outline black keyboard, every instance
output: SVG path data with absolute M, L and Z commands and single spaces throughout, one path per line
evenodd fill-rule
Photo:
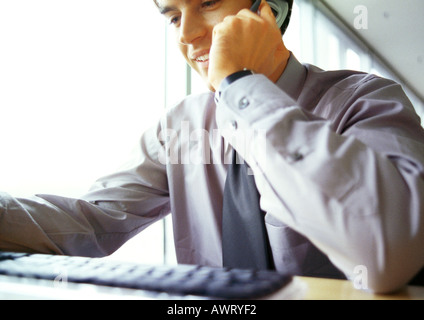
M 177 296 L 194 296 L 221 299 L 256 299 L 266 297 L 286 287 L 292 280 L 292 276 L 277 272 L 234 269 L 187 265 L 168 266 L 150 265 L 115 261 L 102 258 L 94 258 L 53 255 L 0 252 L 0 275 L 14 277 L 68 282 L 80 284 L 89 284 L 108 287 L 132 289 L 158 293 L 165 293 Z

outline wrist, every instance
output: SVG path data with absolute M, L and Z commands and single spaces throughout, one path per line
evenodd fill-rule
M 254 73 L 254 72 L 250 70 L 244 69 L 243 70 L 235 72 L 224 78 L 221 82 L 219 86 L 219 90 L 218 91 L 220 96 L 223 91 L 233 83 L 238 80 L 247 76 L 255 74 Z

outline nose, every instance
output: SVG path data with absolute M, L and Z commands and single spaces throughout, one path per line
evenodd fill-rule
M 181 44 L 186 45 L 192 44 L 198 39 L 200 39 L 206 35 L 207 31 L 207 26 L 202 16 L 194 14 L 187 14 L 181 18 L 181 23 L 179 33 L 179 39 L 178 39 Z

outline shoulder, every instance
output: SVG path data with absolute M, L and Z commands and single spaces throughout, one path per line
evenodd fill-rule
M 400 84 L 390 79 L 384 78 L 377 75 L 363 72 L 348 70 L 325 71 L 312 65 L 306 65 L 308 73 L 300 103 L 303 105 L 314 105 L 315 110 L 309 110 L 315 113 L 326 115 L 336 112 L 337 113 L 351 111 L 353 106 L 357 112 L 368 108 L 372 106 L 379 106 L 379 112 L 387 111 L 393 107 L 405 109 L 414 114 L 414 107 L 402 88 Z
M 205 92 L 203 93 L 190 95 L 182 99 L 171 108 L 164 110 L 164 113 L 161 119 L 161 124 L 170 127 L 179 127 L 182 122 L 188 122 L 192 125 L 198 126 L 206 121 L 210 118 L 214 117 L 216 106 L 214 99 L 214 92 Z
M 307 76 L 305 86 L 312 88 L 320 88 L 317 90 L 324 92 L 328 91 L 329 89 L 336 88 L 340 90 L 352 91 L 365 86 L 384 86 L 396 84 L 394 81 L 380 77 L 376 75 L 359 71 L 349 70 L 323 70 L 313 65 L 305 64 L 307 71 Z

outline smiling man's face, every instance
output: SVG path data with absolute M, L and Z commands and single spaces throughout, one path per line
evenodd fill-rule
M 170 25 L 174 27 L 176 39 L 180 50 L 190 66 L 199 73 L 202 78 L 208 83 L 209 54 L 212 43 L 212 34 L 214 26 L 222 21 L 227 15 L 236 15 L 239 11 L 252 5 L 252 0 L 213 0 L 209 1 L 201 0 L 154 0 L 160 11 L 166 18 Z

